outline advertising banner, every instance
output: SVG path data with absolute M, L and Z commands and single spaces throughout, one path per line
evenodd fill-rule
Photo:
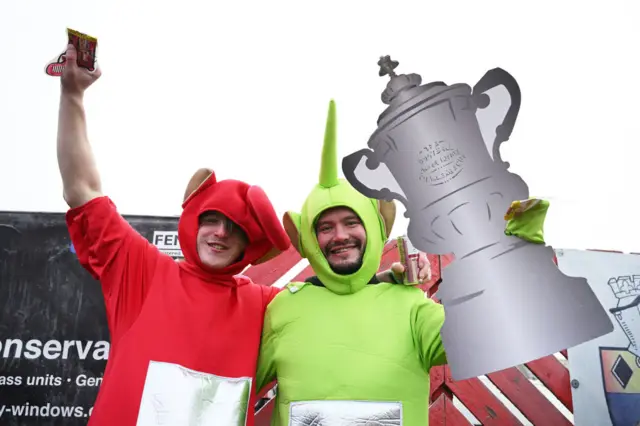
M 109 351 L 109 336 L 100 284 L 79 264 L 66 227 L 64 214 L 40 213 L 0 212 L 0 424 L 8 426 L 86 425 L 101 382 Z M 167 218 L 136 216 L 125 217 L 134 228 L 163 251 L 174 257 L 181 257 L 177 236 L 177 218 Z

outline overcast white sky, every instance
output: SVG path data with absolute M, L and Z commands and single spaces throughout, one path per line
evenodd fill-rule
M 502 155 L 527 182 L 532 193 L 552 200 L 546 228 L 547 241 L 557 248 L 598 248 L 640 252 L 638 181 L 640 118 L 639 12 L 633 0 L 604 2 L 433 1 L 225 1 L 183 0 L 179 2 L 104 0 L 21 0 L 0 3 L 0 33 L 4 56 L 0 76 L 0 210 L 65 211 L 55 152 L 59 80 L 44 75 L 44 65 L 63 51 L 67 26 L 97 37 L 103 77 L 89 90 L 86 99 L 90 136 L 106 190 L 124 214 L 178 215 L 185 184 L 197 167 L 212 166 L 220 178 L 237 178 L 265 187 L 280 215 L 287 209 L 298 210 L 317 178 L 327 103 L 332 96 L 338 103 L 340 157 L 364 147 L 384 106 L 379 97 L 388 79 L 378 77 L 378 56 L 388 54 L 400 62 L 399 73 L 421 73 L 424 82 L 435 80 L 473 84 L 489 69 L 502 66 L 518 80 L 522 91 L 522 106 L 511 140 L 503 145 Z M 407 226 L 400 213 L 394 234 L 404 233 Z

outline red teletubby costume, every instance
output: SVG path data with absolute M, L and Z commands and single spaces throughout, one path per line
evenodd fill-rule
M 202 169 L 195 173 L 188 185 L 179 224 L 179 239 L 185 260 L 177 262 L 159 251 L 126 222 L 108 197 L 97 198 L 67 213 L 67 222 L 72 241 L 81 263 L 102 285 L 111 340 L 111 349 L 103 380 L 90 421 L 90 426 L 143 426 L 149 424 L 188 424 L 253 425 L 255 397 L 254 378 L 265 309 L 279 289 L 254 284 L 249 278 L 239 275 L 246 266 L 263 262 L 286 250 L 290 243 L 266 194 L 258 187 L 234 180 L 217 181 L 212 170 Z M 241 227 L 250 239 L 247 248 L 239 261 L 223 269 L 212 270 L 202 264 L 197 253 L 196 239 L 200 215 L 208 211 L 219 211 Z

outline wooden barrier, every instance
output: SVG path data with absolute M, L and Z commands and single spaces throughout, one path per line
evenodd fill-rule
M 482 377 L 459 381 L 452 380 L 447 366 L 433 368 L 430 373 L 431 379 L 431 400 L 429 422 L 430 426 L 487 425 L 511 425 L 560 426 L 573 425 L 571 389 L 568 369 L 566 365 L 567 353 L 564 351 L 556 356 L 548 356 L 531 362 L 518 368 L 512 368 Z M 287 252 L 266 264 L 250 268 L 244 273 L 259 283 L 265 285 L 272 285 L 302 260 L 293 248 Z M 441 281 L 441 270 L 452 261 L 452 256 L 428 255 L 432 270 L 432 279 L 420 287 L 432 297 Z M 268 426 L 273 409 L 274 399 L 265 399 L 256 416 L 256 426 Z M 396 242 L 389 242 L 385 248 L 380 270 L 388 269 L 392 263 L 398 261 Z M 313 275 L 311 267 L 307 266 L 290 281 L 300 280 Z

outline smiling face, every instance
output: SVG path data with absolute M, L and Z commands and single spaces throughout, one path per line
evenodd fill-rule
M 366 244 L 366 231 L 360 219 L 353 210 L 346 207 L 335 207 L 322 213 L 316 224 L 316 234 L 319 246 L 333 271 L 338 274 L 348 275 L 357 272 L 362 265 L 363 257 Z
M 197 236 L 197 249 L 200 260 L 204 265 L 216 269 L 222 269 L 238 261 L 240 257 L 243 253 L 248 243 L 248 239 L 243 230 L 237 225 L 221 213 L 213 211 L 204 213 L 200 216 L 199 223 L 199 228 Z

